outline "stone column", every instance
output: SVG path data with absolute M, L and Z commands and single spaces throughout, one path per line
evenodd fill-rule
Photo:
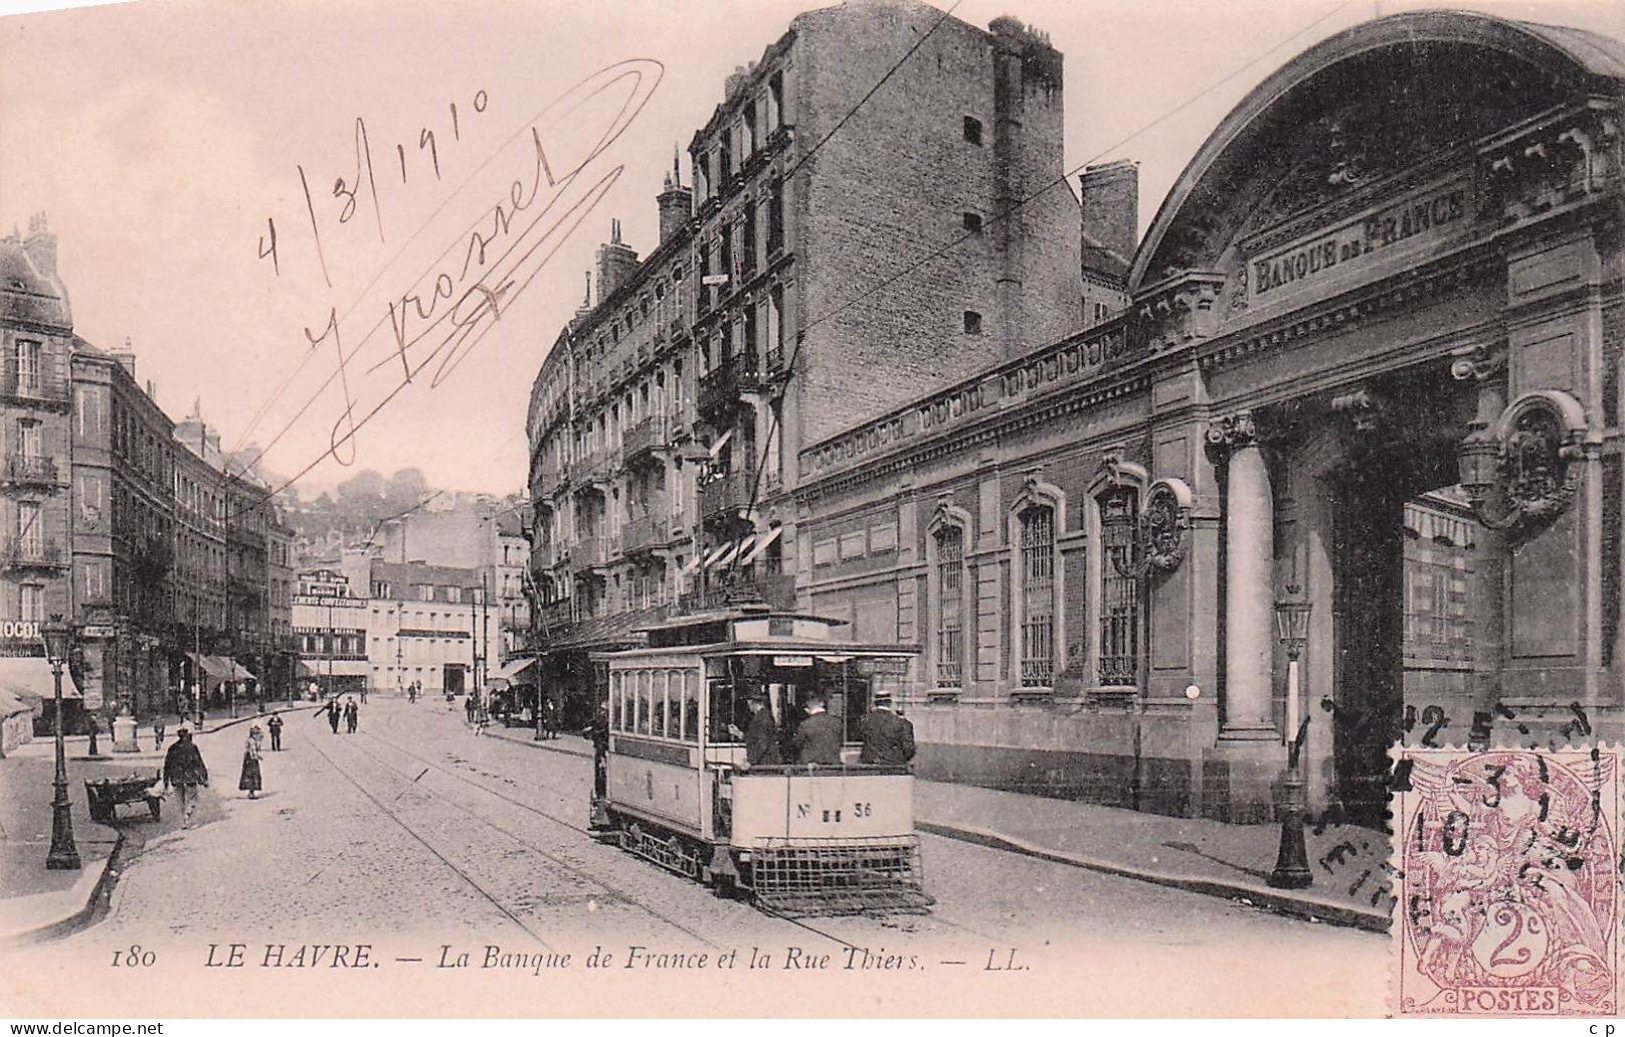
M 1228 450 L 1228 481 L 1225 497 L 1226 604 L 1225 635 L 1226 664 L 1225 717 L 1220 736 L 1221 741 L 1278 741 L 1280 737 L 1271 717 L 1271 668 L 1275 633 L 1274 602 L 1273 501 L 1270 478 L 1249 412 L 1219 420 L 1210 428 L 1209 440 Z

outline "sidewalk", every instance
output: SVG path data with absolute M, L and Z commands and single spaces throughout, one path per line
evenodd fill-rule
M 91 779 L 140 775 L 150 781 L 161 772 L 165 750 L 154 748 L 150 724 L 138 729 L 138 753 L 113 753 L 110 733 L 99 735 L 100 758 L 88 758 L 88 735 L 65 737 L 69 799 L 75 841 L 81 860 L 80 870 L 51 871 L 44 866 L 51 842 L 55 750 L 53 737 L 37 737 L 0 761 L 0 944 L 36 940 L 75 927 L 95 910 L 98 897 L 122 868 L 145 844 L 179 827 L 180 819 L 166 799 L 160 821 L 153 822 L 143 802 L 116 807 L 117 827 L 91 821 L 84 781 Z M 301 703 L 280 705 L 264 714 L 252 713 L 211 719 L 199 737 L 205 745 L 212 735 L 289 708 L 304 708 Z M 174 743 L 178 717 L 167 728 L 164 749 Z
M 1385 868 L 1390 843 L 1386 834 L 1351 824 L 1308 828 L 1305 843 L 1315 883 L 1307 890 L 1276 890 L 1266 880 L 1276 860 L 1280 831 L 1279 825 L 1236 825 L 1212 820 L 1171 817 L 1097 805 L 921 779 L 915 782 L 916 826 L 921 831 L 1107 873 L 1234 900 L 1298 916 L 1380 932 L 1389 930 L 1392 885 Z M 537 748 L 590 758 L 591 743 L 575 734 L 537 743 L 529 729 L 490 726 L 485 734 Z

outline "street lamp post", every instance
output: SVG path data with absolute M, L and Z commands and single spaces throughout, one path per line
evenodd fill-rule
M 1307 810 L 1306 783 L 1302 768 L 1301 751 L 1310 718 L 1300 708 L 1299 661 L 1307 640 L 1308 623 L 1312 605 L 1300 596 L 1299 587 L 1287 587 L 1288 598 L 1277 602 L 1275 608 L 1279 640 L 1288 653 L 1287 722 L 1288 756 L 1286 771 L 1282 779 L 1281 834 L 1277 862 L 1267 881 L 1273 888 L 1302 889 L 1313 885 L 1313 875 L 1309 868 L 1304 833 Z
M 73 632 L 58 612 L 41 630 L 54 683 L 55 723 L 55 774 L 52 807 L 52 839 L 46 865 L 49 870 L 79 870 L 81 865 L 72 830 L 71 807 L 68 795 L 62 717 L 63 711 L 62 678 Z

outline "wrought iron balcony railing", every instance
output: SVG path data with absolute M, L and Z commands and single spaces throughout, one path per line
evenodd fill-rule
M 36 537 L 9 539 L 0 549 L 0 565 L 9 570 L 32 568 L 57 569 L 65 566 L 65 556 L 60 544 Z
M 10 455 L 6 460 L 3 477 L 8 484 L 22 486 L 55 486 L 59 483 L 58 468 L 55 459 L 48 457 L 20 455 Z

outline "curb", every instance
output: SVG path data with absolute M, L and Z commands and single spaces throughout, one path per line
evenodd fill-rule
M 37 943 L 70 933 L 83 924 L 95 912 L 97 904 L 112 880 L 126 842 L 126 835 L 119 831 L 111 851 L 101 864 L 101 873 L 96 878 L 82 904 L 76 904 L 71 911 L 59 918 L 39 924 L 33 927 L 0 936 L 0 945 L 15 946 Z
M 538 741 L 531 739 L 524 739 L 512 738 L 505 735 L 494 735 L 488 734 L 484 737 L 490 737 L 514 744 L 525 746 L 530 748 L 558 753 L 581 759 L 591 759 L 591 754 L 559 746 L 548 744 L 549 740 Z
M 1276 912 L 1387 935 L 1390 928 L 1390 915 L 1321 900 L 1288 895 L 1272 889 L 1194 876 L 1185 876 L 1156 872 L 1112 862 L 1082 857 L 1046 848 L 995 832 L 963 825 L 950 825 L 916 819 L 917 830 L 945 837 L 1098 872 L 1227 899 L 1240 899 Z

